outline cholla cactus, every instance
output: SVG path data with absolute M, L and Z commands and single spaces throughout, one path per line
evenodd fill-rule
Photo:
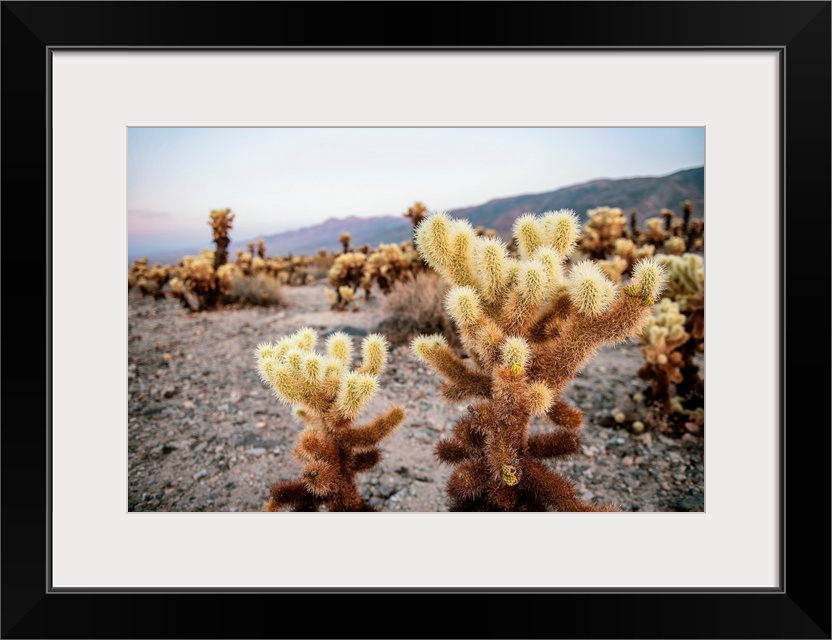
M 456 325 L 471 364 L 457 357 L 440 335 L 419 336 L 410 343 L 415 355 L 445 377 L 440 393 L 451 402 L 475 397 L 466 414 L 457 420 L 452 438 L 440 441 L 434 450 L 440 461 L 455 466 L 446 488 L 454 511 L 607 511 L 615 508 L 594 506 L 577 498 L 570 481 L 550 469 L 543 460 L 579 452 L 583 413 L 560 397 L 574 376 L 601 345 L 618 342 L 638 334 L 663 286 L 663 269 L 649 258 L 635 265 L 629 286 L 618 288 L 591 259 L 579 262 L 566 273 L 564 263 L 575 248 L 579 233 L 578 219 L 570 209 L 518 217 L 513 228 L 519 259 L 510 258 L 502 240 L 478 237 L 467 221 L 451 219 L 446 213 L 431 214 L 416 230 L 416 246 L 427 262 L 451 285 L 445 304 Z M 533 415 L 546 415 L 554 425 L 554 431 L 529 435 L 530 420 Z
M 628 261 L 625 259 L 617 255 L 613 255 L 610 259 L 604 260 L 599 260 L 597 263 L 602 272 L 615 284 L 621 284 L 624 278 L 624 274 L 628 267 Z
M 414 228 L 420 224 L 427 214 L 428 208 L 421 202 L 417 200 L 403 215 L 403 216 L 410 219 Z
M 377 464 L 381 455 L 376 445 L 400 425 L 404 417 L 404 410 L 397 405 L 364 426 L 355 426 L 354 421 L 377 390 L 380 376 L 386 364 L 387 346 L 385 339 L 379 334 L 368 335 L 362 342 L 362 365 L 350 370 L 353 348 L 351 337 L 338 331 L 326 340 L 325 355 L 315 352 L 318 334 L 310 328 L 303 329 L 276 342 L 260 344 L 256 350 L 257 367 L 261 380 L 271 386 L 280 401 L 294 406 L 294 414 L 306 425 L 298 438 L 294 454 L 306 467 L 300 480 L 273 484 L 265 510 L 275 512 L 288 508 L 294 511 L 375 511 L 362 499 L 356 480 L 357 474 L 369 470 Z
M 364 275 L 364 269 L 367 259 L 367 255 L 361 252 L 348 252 L 338 256 L 333 263 L 328 273 L 328 283 L 331 289 L 326 289 L 328 298 L 336 300 L 332 303 L 333 309 L 343 309 L 353 298 L 347 300 L 342 294 L 342 288 L 347 287 L 354 293 L 360 286 Z
M 211 210 L 208 224 L 212 227 L 213 239 L 216 246 L 213 267 L 215 270 L 227 262 L 227 249 L 230 242 L 228 232 L 231 228 L 235 216 L 231 213 L 231 209 Z
M 641 334 L 642 351 L 646 361 L 638 371 L 638 377 L 651 381 L 651 392 L 647 399 L 652 403 L 659 403 L 664 412 L 669 413 L 675 385 L 683 381 L 682 369 L 685 364 L 685 358 L 680 349 L 690 337 L 685 328 L 686 317 L 680 312 L 678 304 L 669 298 L 663 298 L 654 308 Z
M 687 234 L 688 240 L 688 247 L 690 251 L 704 251 L 704 220 L 700 219 L 695 219 L 690 221 Z
M 245 253 L 242 249 L 238 249 L 236 256 L 236 264 L 244 275 L 250 275 L 252 271 L 253 253 L 250 251 Z
M 664 220 L 660 217 L 652 217 L 645 220 L 645 224 L 646 228 L 640 236 L 641 241 L 640 244 L 649 243 L 660 247 L 669 236 L 669 232 L 664 229 Z
M 170 296 L 180 300 L 185 307 L 195 311 L 213 308 L 219 302 L 219 292 L 216 285 L 213 253 L 209 250 L 197 256 L 185 256 L 176 270 L 175 281 L 171 280 Z
M 232 289 L 232 283 L 235 278 L 243 277 L 243 273 L 237 265 L 232 263 L 226 263 L 218 268 L 215 275 L 216 281 L 216 287 L 220 296 L 230 296 Z
M 228 209 L 211 211 L 209 223 L 213 230 L 213 238 L 216 245 L 216 250 L 203 249 L 198 256 L 185 256 L 176 267 L 171 269 L 168 294 L 181 302 L 184 307 L 194 311 L 210 310 L 226 304 L 270 306 L 283 303 L 279 282 L 271 273 L 265 259 L 259 255 L 265 248 L 263 241 L 258 244 L 248 243 L 249 252 L 238 250 L 235 263 L 227 262 L 228 232 L 234 217 Z M 255 258 L 254 251 L 259 253 Z
M 581 250 L 589 257 L 593 259 L 603 259 L 612 253 L 615 241 L 623 236 L 626 229 L 627 221 L 620 208 L 600 207 L 595 209 L 591 209 L 587 212 L 589 219 L 584 226 L 580 246 Z
M 672 255 L 657 255 L 657 260 L 665 270 L 667 275 L 667 283 L 663 293 L 664 297 L 669 297 L 680 303 L 684 308 L 687 304 L 687 299 L 701 291 L 704 285 L 704 259 L 699 254 L 687 253 L 678 256 Z
M 365 297 L 369 298 L 372 287 L 375 282 L 384 295 L 389 294 L 396 282 L 409 280 L 420 270 L 423 264 L 421 258 L 409 242 L 404 242 L 400 244 L 380 244 L 376 250 L 369 253 L 365 262 L 361 284 L 365 291 Z
M 668 273 L 668 284 L 665 295 L 679 304 L 680 309 L 687 317 L 685 328 L 690 338 L 681 349 L 685 357 L 685 365 L 683 369 L 684 380 L 678 385 L 677 392 L 686 397 L 690 396 L 701 397 L 703 385 L 699 369 L 693 362 L 695 355 L 704 353 L 704 261 L 701 255 L 690 253 L 686 253 L 680 256 L 660 256 L 659 260 Z
M 352 238 L 350 233 L 346 232 L 342 232 L 339 236 L 339 241 L 343 247 L 343 253 L 345 254 L 349 252 L 349 248 Z
M 484 236 L 488 238 L 495 238 L 497 235 L 496 231 L 492 228 L 486 228 L 481 225 L 475 228 L 475 234 L 478 236 Z
M 673 235 L 666 239 L 663 244 L 664 251 L 668 255 L 678 256 L 684 253 L 686 249 L 686 245 L 684 239 L 679 236 Z
M 130 290 L 137 285 L 139 280 L 146 277 L 149 262 L 147 257 L 143 257 L 133 261 L 128 272 L 128 290 Z
M 163 265 L 159 263 L 155 263 L 148 268 L 148 259 L 145 257 L 135 260 L 132 264 L 128 274 L 128 290 L 134 287 L 144 296 L 152 296 L 157 299 L 165 297 L 165 287 L 173 273 L 173 267 L 169 265 Z
M 702 434 L 704 427 L 704 384 L 696 357 L 704 352 L 704 269 L 702 256 L 687 253 L 680 256 L 660 254 L 656 259 L 668 276 L 663 298 L 654 308 L 654 314 L 640 336 L 645 361 L 638 371 L 639 377 L 651 383 L 645 392 L 636 394 L 634 415 L 652 428 L 673 435 L 688 433 Z
M 623 258 L 626 262 L 625 271 L 629 271 L 640 261 L 646 258 L 652 258 L 655 252 L 655 246 L 648 244 L 641 246 L 637 246 L 635 242 L 628 238 L 620 238 L 615 240 L 613 247 L 613 255 Z

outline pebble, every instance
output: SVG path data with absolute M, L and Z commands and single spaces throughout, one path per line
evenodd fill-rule
M 194 474 L 194 480 L 199 480 L 204 477 L 208 475 L 208 473 L 206 469 L 201 469 L 201 470 Z

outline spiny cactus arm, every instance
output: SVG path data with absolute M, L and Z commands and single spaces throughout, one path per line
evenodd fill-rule
M 531 492 L 540 501 L 558 511 L 567 512 L 593 512 L 618 511 L 612 506 L 597 506 L 579 499 L 571 482 L 559 475 L 552 472 L 542 463 L 527 459 L 524 468 L 524 482 L 525 490 Z
M 451 401 L 459 401 L 475 397 L 489 397 L 491 389 L 490 378 L 486 376 L 481 376 L 481 378 L 472 384 L 472 380 L 449 380 L 443 381 L 440 385 L 440 395 L 444 398 Z
M 342 378 L 335 403 L 335 408 L 339 415 L 349 420 L 354 419 L 378 389 L 378 383 L 375 376 L 351 371 Z
M 375 333 L 365 337 L 362 342 L 362 365 L 356 372 L 373 376 L 379 376 L 384 369 L 387 361 L 388 347 L 387 342 L 383 335 Z
M 297 444 L 295 450 L 295 455 L 300 461 L 311 464 L 315 464 L 319 462 L 337 463 L 339 458 L 339 449 L 331 440 L 319 432 L 313 429 L 307 428 L 299 435 Z
M 534 323 L 537 318 L 538 311 L 545 300 L 550 291 L 551 283 L 549 277 L 549 270 L 540 260 L 528 260 L 521 263 L 517 272 L 515 284 L 504 305 L 499 320 L 500 327 L 508 334 L 524 334 Z
M 442 275 L 446 275 L 453 259 L 452 241 L 452 219 L 447 213 L 439 212 L 426 216 L 416 227 L 414 233 L 414 243 L 417 249 L 429 266 Z
M 560 393 L 568 382 L 592 354 L 603 344 L 614 344 L 637 334 L 649 317 L 650 310 L 664 283 L 664 271 L 653 259 L 644 259 L 634 267 L 631 284 L 616 293 L 614 285 L 603 275 L 594 263 L 585 261 L 572 269 L 569 285 L 570 297 L 578 312 L 571 316 L 556 339 L 535 346 L 534 362 L 530 370 L 531 377 L 546 379 L 556 393 Z
M 334 333 L 327 338 L 326 343 L 326 352 L 329 357 L 342 363 L 344 367 L 349 367 L 352 360 L 352 342 L 348 334 L 339 331 Z
M 363 472 L 373 468 L 379 461 L 381 457 L 379 450 L 375 448 L 354 452 L 353 454 L 352 463 L 352 468 L 355 473 Z
M 546 413 L 550 421 L 554 424 L 570 430 L 578 430 L 583 427 L 584 419 L 584 413 L 579 409 L 572 406 L 562 399 L 557 399 L 552 405 Z
M 472 449 L 455 440 L 442 439 L 434 446 L 434 453 L 439 461 L 449 464 L 456 464 L 461 462 L 466 459 L 471 457 L 473 453 Z
M 475 271 L 478 276 L 477 289 L 487 306 L 492 306 L 496 310 L 498 304 L 501 300 L 508 284 L 509 278 L 508 266 L 509 262 L 509 255 L 505 243 L 495 238 L 479 238 L 476 244 L 474 253 Z
M 476 240 L 476 235 L 468 220 L 453 220 L 451 227 L 451 249 L 453 253 L 453 258 L 450 262 L 447 275 L 449 280 L 456 286 L 474 286 L 478 280 L 475 274 L 474 252 Z
M 581 368 L 602 344 L 614 343 L 636 334 L 645 318 L 646 309 L 641 302 L 627 295 L 620 295 L 610 311 L 597 318 L 590 318 L 578 315 L 566 322 L 557 338 L 533 346 L 534 356 L 529 371 L 530 377 L 546 380 L 555 394 L 560 394 Z
M 541 216 L 542 225 L 545 235 L 545 244 L 550 246 L 566 259 L 575 251 L 581 230 L 580 222 L 574 211 L 570 209 L 561 209 L 557 211 L 546 211 Z
M 339 466 L 323 460 L 319 460 L 308 464 L 301 480 L 308 492 L 319 498 L 328 499 L 332 497 L 339 489 L 339 483 L 344 482 L 339 471 Z
M 524 213 L 515 219 L 512 228 L 512 232 L 517 242 L 518 250 L 518 255 L 521 260 L 525 260 L 530 259 L 533 253 L 545 243 L 545 230 L 541 219 L 533 213 Z
M 568 290 L 564 289 L 555 293 L 544 309 L 529 330 L 528 335 L 533 342 L 542 342 L 557 336 L 561 326 L 570 315 L 575 312 L 574 306 L 571 301 Z
M 487 369 L 497 364 L 499 360 L 498 350 L 503 341 L 505 334 L 498 324 L 485 314 L 480 296 L 472 286 L 456 287 L 449 290 L 445 298 L 444 305 L 446 310 L 456 325 L 463 345 L 478 365 L 483 366 Z
M 295 481 L 275 484 L 270 489 L 270 498 L 265 507 L 265 511 L 270 512 L 281 512 L 285 506 L 292 507 L 292 511 L 317 511 L 323 500 L 311 494 L 307 489 L 306 485 L 301 481 Z
M 401 407 L 397 406 L 392 408 L 366 425 L 352 428 L 345 431 L 342 437 L 345 444 L 352 448 L 367 448 L 377 443 L 388 435 L 399 426 L 405 417 L 404 411 Z
M 485 496 L 489 483 L 489 472 L 483 460 L 474 460 L 456 466 L 446 482 L 446 493 L 456 502 L 463 503 L 480 499 Z
M 493 415 L 490 401 L 484 401 L 475 406 L 468 405 L 468 414 L 458 417 L 453 430 L 453 439 L 442 439 L 435 447 L 435 453 L 441 461 L 453 464 L 463 459 L 475 457 L 481 454 L 485 445 L 487 434 L 493 422 Z
M 576 453 L 580 450 L 580 439 L 576 431 L 562 428 L 553 431 L 540 434 L 534 434 L 528 437 L 528 455 L 534 458 L 549 458 L 570 455 Z
M 478 396 L 488 397 L 492 380 L 486 375 L 472 370 L 448 347 L 444 337 L 438 334 L 428 336 L 418 336 L 411 341 L 411 349 L 416 357 L 430 366 L 446 378 L 453 386 L 452 391 L 458 393 L 457 400 L 463 397 Z
M 532 415 L 537 415 L 546 414 L 555 402 L 555 397 L 553 391 L 545 381 L 536 380 L 529 383 L 527 388 L 529 400 L 529 410 Z

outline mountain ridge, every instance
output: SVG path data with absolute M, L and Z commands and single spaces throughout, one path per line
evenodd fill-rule
M 454 217 L 468 219 L 473 226 L 494 229 L 499 236 L 507 240 L 510 236 L 512 224 L 519 215 L 529 212 L 535 213 L 566 208 L 574 210 L 583 223 L 589 209 L 605 206 L 621 208 L 628 214 L 635 209 L 639 225 L 648 217 L 658 216 L 664 207 L 679 213 L 683 200 L 690 200 L 693 205 L 693 218 L 704 218 L 704 165 L 681 170 L 662 176 L 644 176 L 619 179 L 603 178 L 594 179 L 545 192 L 494 198 L 480 204 L 448 210 L 448 214 Z M 309 255 L 324 247 L 331 252 L 344 250 L 337 237 L 343 232 L 348 232 L 352 237 L 351 247 L 356 248 L 365 244 L 376 246 L 381 243 L 397 243 L 412 238 L 412 224 L 402 213 L 397 215 L 331 217 L 318 224 L 237 241 L 232 240 L 229 248 L 232 259 L 238 249 L 245 249 L 248 243 L 263 239 L 266 246 L 267 255 Z M 152 262 L 176 263 L 186 252 L 173 257 L 178 252 L 166 251 L 147 258 Z

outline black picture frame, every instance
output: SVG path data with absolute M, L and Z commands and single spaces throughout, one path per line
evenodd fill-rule
M 372 3 L 350 2 L 11 2 L 2 2 L 2 234 L 4 367 L 1 445 L 2 638 L 243 638 L 266 637 L 325 638 L 830 638 L 830 430 L 818 406 L 829 397 L 829 298 L 817 290 L 820 273 L 830 273 L 830 2 L 439 2 Z M 49 543 L 50 423 L 50 336 L 54 319 L 50 309 L 51 231 L 49 107 L 50 53 L 61 48 L 124 49 L 129 47 L 194 50 L 264 48 L 523 50 L 527 48 L 633 50 L 771 50 L 779 52 L 781 80 L 780 359 L 781 531 L 780 587 L 776 589 L 584 590 L 547 592 L 543 590 L 372 590 L 271 593 L 265 590 L 109 591 L 56 591 L 50 587 Z

